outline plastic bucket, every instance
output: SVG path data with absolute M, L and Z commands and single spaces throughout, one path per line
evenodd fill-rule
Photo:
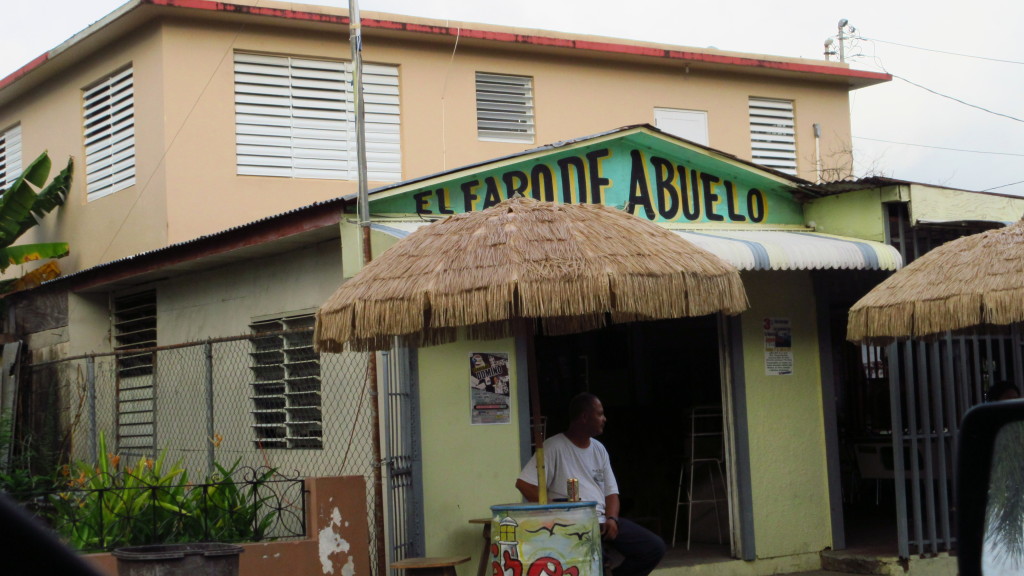
M 595 502 L 564 502 L 544 505 L 534 504 L 516 504 L 492 506 L 491 542 L 490 549 L 491 574 L 507 576 L 541 574 L 548 576 L 602 576 L 602 554 L 600 530 Z
M 149 545 L 115 549 L 111 554 L 117 558 L 118 576 L 237 576 L 239 569 L 239 555 L 245 550 L 240 546 L 222 543 L 189 543 L 185 544 Z

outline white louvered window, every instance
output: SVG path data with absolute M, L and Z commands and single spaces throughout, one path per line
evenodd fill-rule
M 129 68 L 107 78 L 85 91 L 83 96 L 86 167 L 86 184 L 88 201 L 94 200 L 132 186 L 135 182 L 135 136 L 133 70 Z
M 481 140 L 508 142 L 533 142 L 535 133 L 532 77 L 514 76 L 476 72 L 476 97 L 478 136 Z
M 236 53 L 234 62 L 235 90 L 237 175 L 356 180 L 358 176 L 352 71 L 350 62 L 317 60 L 277 56 Z M 368 181 L 393 182 L 401 180 L 400 109 L 398 67 L 389 65 L 363 64 L 367 172 Z
M 794 106 L 793 101 L 756 98 L 749 98 L 749 113 L 752 155 L 752 161 L 761 165 L 794 175 L 797 175 L 797 160 L 795 130 Z
M 0 132 L 0 191 L 6 191 L 21 174 L 22 168 L 21 133 L 20 124 Z

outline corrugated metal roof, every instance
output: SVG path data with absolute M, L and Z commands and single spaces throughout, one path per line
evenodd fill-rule
M 901 256 L 895 248 L 883 243 L 805 231 L 767 231 L 749 230 L 735 231 L 713 230 L 690 231 L 674 230 L 679 236 L 721 257 L 741 270 L 821 270 L 838 269 L 861 270 L 898 270 L 903 264 Z
M 154 259 L 165 258 L 173 258 L 175 254 L 189 253 L 198 250 L 205 245 L 221 243 L 227 246 L 234 235 L 249 235 L 253 240 L 252 244 L 264 244 L 281 239 L 285 236 L 297 234 L 295 229 L 281 234 L 273 233 L 260 235 L 256 232 L 265 227 L 273 228 L 281 225 L 293 218 L 314 217 L 322 211 L 337 211 L 338 221 L 346 203 L 342 197 L 317 202 L 199 237 L 117 259 L 61 276 L 40 285 L 48 286 L 77 281 L 86 276 L 107 273 L 115 273 Z M 182 257 L 181 261 L 199 259 L 196 255 Z M 228 247 L 233 250 L 238 247 Z

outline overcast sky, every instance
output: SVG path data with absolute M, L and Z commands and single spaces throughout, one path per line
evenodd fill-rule
M 854 68 L 887 72 L 899 77 L 889 83 L 852 92 L 851 107 L 857 176 L 880 175 L 971 190 L 984 190 L 1024 196 L 1024 45 L 1019 32 L 1024 19 L 1024 3 L 1019 0 L 977 0 L 967 3 L 908 0 L 861 0 L 857 2 L 720 0 L 716 3 L 675 0 L 359 0 L 360 9 L 438 18 L 591 34 L 754 53 L 822 59 L 825 39 L 836 35 L 838 21 L 845 17 L 863 39 L 847 45 Z M 0 79 L 122 5 L 120 0 L 38 0 L 5 2 L 0 28 Z M 348 7 L 348 0 L 313 0 L 305 3 Z

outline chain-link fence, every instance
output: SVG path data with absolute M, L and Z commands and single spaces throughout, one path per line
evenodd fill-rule
M 308 477 L 360 475 L 366 477 L 368 522 L 373 530 L 374 479 L 372 400 L 366 385 L 367 355 L 362 353 L 316 354 L 312 351 L 312 329 L 265 331 L 252 335 L 115 353 L 88 355 L 26 365 L 19 385 L 19 437 L 51 438 L 46 444 L 57 447 L 62 461 L 81 460 L 94 462 L 107 457 L 102 447 L 130 463 L 164 454 L 165 462 L 180 462 L 191 477 L 200 478 L 216 472 L 216 466 L 271 467 L 288 476 Z M 376 558 L 375 534 L 370 533 L 371 558 Z

